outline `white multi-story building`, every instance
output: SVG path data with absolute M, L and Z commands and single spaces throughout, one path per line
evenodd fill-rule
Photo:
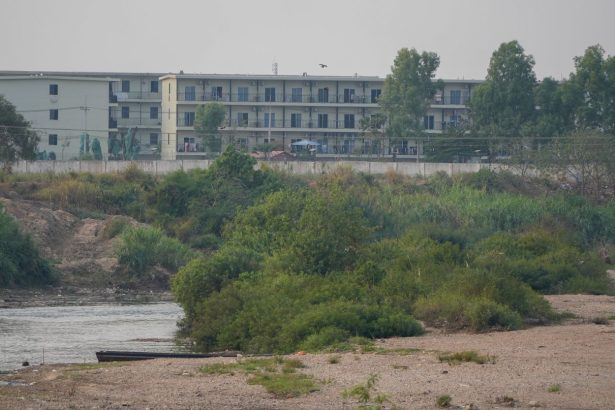
M 46 158 L 59 160 L 77 158 L 87 151 L 88 141 L 90 146 L 96 138 L 100 142 L 103 158 L 107 158 L 110 133 L 117 132 L 109 122 L 109 113 L 116 107 L 110 91 L 117 80 L 110 78 L 98 78 L 73 76 L 68 75 L 48 75 L 40 74 L 18 75 L 0 75 L 0 94 L 15 106 L 17 111 L 30 123 L 32 129 L 40 136 L 39 150 Z
M 257 148 L 266 144 L 290 151 L 293 143 L 302 140 L 314 142 L 314 147 L 320 155 L 356 154 L 393 155 L 415 157 L 420 154 L 419 144 L 412 140 L 398 140 L 393 143 L 377 130 L 363 129 L 361 121 L 380 111 L 377 102 L 383 87 L 384 79 L 376 77 L 289 76 L 267 75 L 215 75 L 169 74 L 160 78 L 162 93 L 162 122 L 161 137 L 162 159 L 169 159 L 204 156 L 207 148 L 205 143 L 194 131 L 195 112 L 198 106 L 210 102 L 218 102 L 224 105 L 226 112 L 226 119 L 219 132 L 224 143 L 232 143 L 245 148 Z M 474 85 L 481 81 L 451 80 L 444 82 L 444 88 L 438 92 L 423 120 L 427 133 L 441 133 L 447 126 L 458 125 L 467 115 L 467 105 Z
M 363 129 L 362 120 L 380 111 L 377 101 L 383 87 L 384 78 L 362 76 L 258 75 L 188 74 L 77 72 L 53 72 L 45 75 L 93 79 L 118 78 L 108 83 L 110 100 L 107 118 L 109 130 L 109 158 L 121 159 L 123 155 L 117 155 L 117 146 L 126 147 L 129 134 L 138 146 L 138 158 L 154 158 L 160 155 L 163 159 L 198 158 L 208 155 L 205 141 L 196 134 L 193 126 L 198 105 L 216 101 L 224 105 L 226 117 L 220 132 L 223 144 L 234 144 L 248 150 L 268 148 L 291 151 L 297 141 L 306 140 L 317 144 L 310 146 L 320 155 L 395 155 L 399 157 L 417 158 L 421 153 L 419 142 L 411 140 L 390 140 L 384 137 L 383 130 Z M 448 127 L 457 125 L 467 117 L 468 103 L 475 85 L 480 84 L 480 80 L 444 80 L 444 88 L 437 92 L 424 118 L 426 133 L 440 133 Z M 33 72 L 0 72 L 0 79 L 18 75 L 33 76 Z M 91 92 L 85 87 L 80 90 L 82 101 Z M 91 102 L 79 106 L 93 107 Z M 58 129 L 58 135 L 63 135 L 63 131 Z M 41 150 L 48 148 L 41 143 Z

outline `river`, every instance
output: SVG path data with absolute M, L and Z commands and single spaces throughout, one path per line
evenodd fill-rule
M 177 304 L 168 302 L 145 304 L 105 304 L 90 306 L 59 306 L 0 309 L 0 370 L 10 370 L 21 366 L 22 362 L 27 361 L 31 364 L 50 363 L 80 363 L 96 361 L 95 351 L 102 350 L 160 351 L 178 350 L 173 341 L 177 322 L 181 317 L 183 312 Z

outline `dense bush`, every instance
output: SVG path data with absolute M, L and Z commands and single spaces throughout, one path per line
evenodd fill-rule
M 187 263 L 193 256 L 193 252 L 185 245 L 176 239 L 167 237 L 160 229 L 147 227 L 133 227 L 124 229 L 120 236 L 120 240 L 115 244 L 115 253 L 119 260 L 120 264 L 127 266 L 131 271 L 137 274 L 141 274 L 151 267 L 159 265 L 173 272 L 177 271 L 181 267 Z
M 595 250 L 615 249 L 615 204 L 597 205 L 540 181 L 484 170 L 476 174 L 450 177 L 441 173 L 427 180 L 405 177 L 393 172 L 378 178 L 341 168 L 327 175 L 295 178 L 266 169 L 256 170 L 254 160 L 229 148 L 209 169 L 173 173 L 157 181 L 148 179 L 135 170 L 114 176 L 71 175 L 45 182 L 59 187 L 58 192 L 41 191 L 39 196 L 72 206 L 137 215 L 161 229 L 147 230 L 126 229 L 121 222 L 110 224 L 104 235 L 112 236 L 123 230 L 118 253 L 122 262 L 138 273 L 157 263 L 173 271 L 181 267 L 173 279 L 172 288 L 186 315 L 184 326 L 203 350 L 238 349 L 253 352 L 288 352 L 297 349 L 315 350 L 357 336 L 370 338 L 419 334 L 422 330 L 414 316 L 430 324 L 481 331 L 488 329 L 517 329 L 529 323 L 547 323 L 555 317 L 542 293 L 583 292 L 612 293 L 605 266 Z M 179 242 L 207 250 L 189 262 L 193 255 Z
M 18 226 L 12 218 L 5 214 L 0 204 L 0 287 L 25 286 L 40 286 L 52 284 L 54 280 L 53 272 L 49 264 L 40 255 L 37 248 L 29 236 L 21 232 Z
M 416 335 L 422 333 L 422 327 L 412 317 L 396 308 L 370 303 L 370 297 L 360 285 L 349 283 L 342 278 L 328 278 L 317 275 L 264 274 L 247 276 L 230 283 L 219 292 L 214 292 L 200 304 L 199 311 L 194 326 L 193 334 L 201 347 L 208 350 L 223 349 L 236 349 L 252 352 L 289 352 L 299 348 L 318 349 L 326 345 L 344 340 L 351 336 L 379 337 Z

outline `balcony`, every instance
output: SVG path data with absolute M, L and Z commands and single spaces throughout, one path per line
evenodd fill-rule
M 188 153 L 186 154 L 194 153 L 196 154 L 205 152 L 205 147 L 202 143 L 198 142 L 187 142 L 183 143 L 179 143 L 177 146 L 177 153 Z
M 466 95 L 455 97 L 448 96 L 436 95 L 433 99 L 431 103 L 433 105 L 450 105 L 463 106 L 467 106 L 470 98 Z
M 154 128 L 158 128 L 162 125 L 159 119 L 151 119 L 148 117 L 146 118 L 120 118 L 116 119 L 116 121 L 120 127 L 131 127 Z
M 117 101 L 121 102 L 131 100 L 142 100 L 157 101 L 161 100 L 161 92 L 138 91 L 133 92 L 116 92 L 116 97 Z
M 367 95 L 348 95 L 340 94 L 339 96 L 333 95 L 304 94 L 300 95 L 294 94 L 286 94 L 276 93 L 272 100 L 270 96 L 266 96 L 264 92 L 244 94 L 234 94 L 225 93 L 218 95 L 200 91 L 193 92 L 181 92 L 177 93 L 177 100 L 181 102 L 191 102 L 198 103 L 207 102 L 238 103 L 238 104 L 263 103 L 258 105 L 281 104 L 357 104 L 361 105 L 366 104 L 377 104 L 376 99 L 372 100 L 371 96 Z

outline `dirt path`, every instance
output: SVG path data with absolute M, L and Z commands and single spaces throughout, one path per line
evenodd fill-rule
M 519 331 L 479 334 L 431 332 L 422 337 L 389 339 L 377 343 L 381 353 L 342 353 L 337 363 L 330 363 L 330 354 L 295 356 L 307 366 L 302 372 L 312 375 L 319 381 L 319 391 L 298 398 L 275 399 L 259 385 L 247 385 L 245 375 L 204 375 L 198 369 L 202 364 L 216 362 L 233 362 L 238 359 L 161 360 L 88 368 L 81 366 L 37 366 L 11 374 L 0 375 L 0 408 L 62 409 L 66 408 L 129 409 L 356 409 L 360 404 L 356 398 L 343 398 L 343 391 L 365 382 L 373 373 L 379 376 L 370 398 L 382 392 L 388 399 L 383 408 L 434 409 L 437 397 L 450 394 L 453 405 L 465 408 L 491 409 L 508 407 L 507 398 L 518 408 L 587 409 L 609 409 L 615 407 L 615 320 L 603 325 L 590 323 L 593 317 L 615 317 L 615 297 L 576 295 L 549 296 L 555 308 L 575 312 L 580 318 L 558 326 L 537 327 Z M 468 350 L 496 357 L 494 364 L 465 363 L 451 366 L 438 360 L 438 352 L 456 352 Z M 10 380 L 23 385 L 1 385 Z

